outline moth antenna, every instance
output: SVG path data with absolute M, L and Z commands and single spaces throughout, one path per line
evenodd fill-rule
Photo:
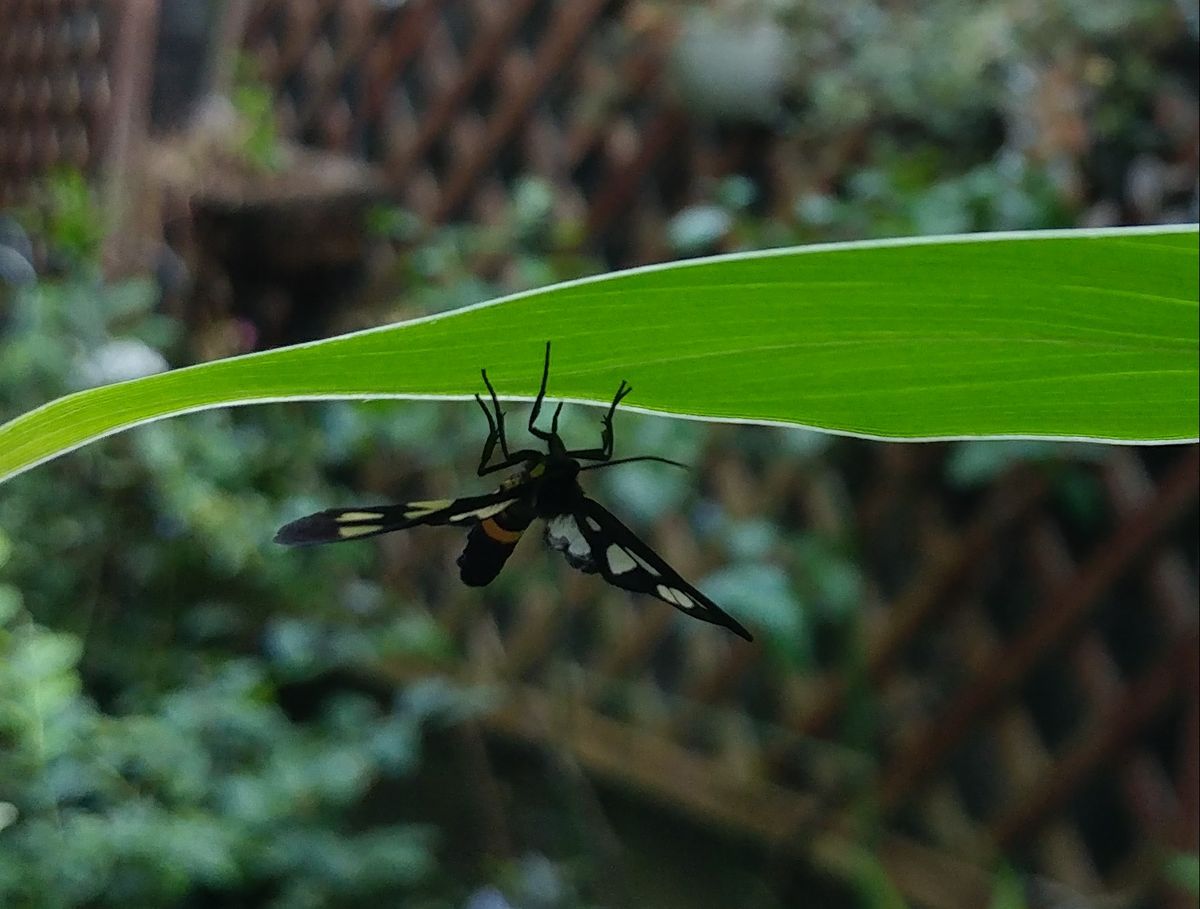
M 586 466 L 580 468 L 581 472 L 635 462 L 644 461 L 651 461 L 666 464 L 688 470 L 693 469 L 689 465 L 666 458 L 655 456 L 636 456 L 632 457 L 607 461 Z

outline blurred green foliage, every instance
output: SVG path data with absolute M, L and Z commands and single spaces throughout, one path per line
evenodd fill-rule
M 237 149 L 247 164 L 260 172 L 274 172 L 283 168 L 284 160 L 282 141 L 276 121 L 275 100 L 272 90 L 259 76 L 255 62 L 246 56 L 238 60 L 231 101 L 238 120 L 239 135 Z
M 713 201 L 684 209 L 668 223 L 668 238 L 675 253 L 682 256 L 703 254 L 725 249 L 751 249 L 845 238 L 875 238 L 1072 226 L 1071 210 L 1048 170 L 1015 153 L 1003 154 L 960 173 L 948 172 L 944 153 L 930 145 L 915 150 L 900 148 L 885 138 L 879 141 L 874 162 L 850 175 L 838 193 L 806 191 L 795 200 L 790 224 L 764 220 L 753 213 L 753 189 L 743 177 L 726 178 L 713 188 Z
M 449 655 L 449 643 L 430 619 L 361 575 L 370 554 L 352 547 L 316 554 L 302 573 L 266 543 L 281 520 L 335 494 L 321 476 L 328 462 L 357 457 L 380 442 L 391 414 L 349 407 L 303 412 L 215 413 L 148 427 L 30 474 L 0 500 L 0 717 L 0 904 L 18 906 L 174 905 L 186 898 L 258 895 L 259 902 L 282 906 L 321 906 L 413 892 L 436 868 L 433 831 L 407 822 L 366 824 L 355 818 L 373 786 L 416 769 L 422 722 L 466 716 L 482 707 L 479 698 L 440 681 L 415 681 L 387 701 L 335 683 L 318 687 L 320 694 L 289 704 L 288 690 L 339 671 L 363 672 L 399 658 L 435 666 Z M 106 284 L 96 264 L 101 235 L 84 228 L 102 222 L 81 179 L 56 179 L 38 226 L 57 273 L 35 283 L 8 288 L 0 302 L 0 412 L 15 412 L 79 387 L 163 369 L 181 350 L 180 324 L 154 312 L 157 288 L 145 278 Z
M 554 189 L 542 178 L 528 176 L 516 179 L 509 204 L 497 223 L 430 225 L 408 210 L 394 205 L 378 205 L 368 216 L 368 229 L 380 243 L 374 254 L 371 286 L 366 295 L 370 311 L 362 320 L 374 324 L 440 312 L 489 300 L 512 293 L 602 272 L 603 263 L 579 250 L 583 224 L 557 216 L 552 207 Z
M 0 855 L 0 901 L 5 905 L 170 905 L 199 890 L 212 893 L 262 892 L 277 906 L 305 907 L 400 892 L 429 875 L 433 862 L 431 830 L 407 823 L 356 829 L 348 813 L 379 779 L 408 772 L 417 760 L 422 712 L 417 701 L 401 700 L 388 710 L 364 697 L 344 695 L 328 703 L 314 721 L 296 723 L 280 708 L 277 675 L 267 662 L 249 658 L 196 667 L 181 687 L 141 699 L 138 708 L 106 713 L 84 694 L 78 663 L 83 644 L 76 635 L 48 630 L 30 620 L 13 586 L 0 590 L 0 781 L 5 827 Z

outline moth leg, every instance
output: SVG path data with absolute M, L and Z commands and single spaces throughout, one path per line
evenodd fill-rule
M 489 427 L 489 432 L 484 444 L 477 470 L 477 476 L 484 476 L 502 470 L 508 469 L 541 457 L 538 452 L 528 449 L 511 452 L 508 445 L 504 423 L 505 412 L 502 408 L 495 390 L 486 373 L 486 369 L 481 369 L 481 375 L 491 401 L 491 409 L 477 393 L 474 398 L 484 414 Z M 496 464 L 488 465 L 498 445 L 503 459 Z M 544 375 L 543 380 L 543 392 L 546 380 Z
M 536 459 L 539 455 L 533 450 L 521 450 L 514 453 L 509 450 L 505 430 L 504 413 L 493 387 L 486 374 L 486 370 L 481 370 L 482 376 L 491 398 L 492 406 L 490 410 L 479 394 L 474 397 L 484 414 L 489 426 L 489 433 L 485 441 L 477 471 L 479 477 L 502 470 L 511 468 L 525 462 Z M 499 463 L 488 466 L 498 444 L 503 458 Z
M 483 447 L 477 471 L 478 476 L 483 476 L 487 471 L 486 465 L 491 458 L 500 436 L 497 426 L 492 415 L 478 394 L 474 397 L 483 411 L 489 426 L 489 432 Z
M 535 424 L 540 414 L 547 388 L 550 363 L 550 341 L 546 342 L 544 367 L 539 391 L 530 414 L 528 424 L 528 431 L 536 437 L 544 441 L 549 441 L 551 434 L 536 428 Z
M 504 413 L 485 369 L 480 372 L 491 399 L 492 405 L 491 411 L 479 395 L 475 394 L 475 400 L 484 414 L 489 427 L 489 431 L 483 447 L 477 472 L 481 476 L 490 471 L 487 467 L 498 443 L 505 462 L 512 460 L 507 443 L 504 422 Z
M 633 389 L 623 379 L 608 410 L 602 419 L 602 444 L 600 448 L 568 452 L 571 457 L 590 460 L 607 461 L 612 457 L 614 443 L 612 421 L 618 405 Z
M 532 450 L 519 450 L 503 461 L 487 466 L 482 463 L 477 471 L 477 475 L 482 477 L 503 470 L 510 469 L 527 462 L 537 460 L 542 456 L 539 452 Z
M 489 393 L 495 415 L 495 423 L 477 394 L 476 398 L 488 419 L 490 436 L 494 435 L 493 446 L 498 442 L 502 453 L 506 460 L 510 458 L 505 429 L 504 417 L 505 413 L 502 409 L 494 388 L 487 376 L 485 368 L 481 372 L 482 378 Z
M 632 387 L 622 380 L 611 404 L 603 419 L 602 438 L 603 461 L 611 458 L 614 444 L 612 423 L 617 407 L 623 398 L 632 391 Z

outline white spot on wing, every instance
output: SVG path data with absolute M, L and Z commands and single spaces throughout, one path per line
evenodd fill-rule
M 587 522 L 590 528 L 594 531 L 599 532 L 601 528 L 600 524 L 592 517 L 587 517 Z
M 636 551 L 627 551 L 630 556 L 646 571 L 653 577 L 659 576 L 660 572 L 643 558 Z
M 621 574 L 626 573 L 636 568 L 637 564 L 628 552 L 620 547 L 619 545 L 614 543 L 609 546 L 606 551 L 606 560 L 611 571 L 616 574 Z
M 695 607 L 695 603 L 690 596 L 683 592 L 660 584 L 656 588 L 656 592 L 659 597 L 665 601 L 686 610 L 690 610 Z

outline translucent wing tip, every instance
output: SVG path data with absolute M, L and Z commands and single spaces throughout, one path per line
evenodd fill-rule
M 291 546 L 317 544 L 339 540 L 338 525 L 328 513 L 320 512 L 292 521 L 279 529 L 274 538 L 275 543 Z
M 753 642 L 754 638 L 742 625 L 726 613 L 720 612 L 721 618 L 717 623 L 727 628 L 748 642 Z

